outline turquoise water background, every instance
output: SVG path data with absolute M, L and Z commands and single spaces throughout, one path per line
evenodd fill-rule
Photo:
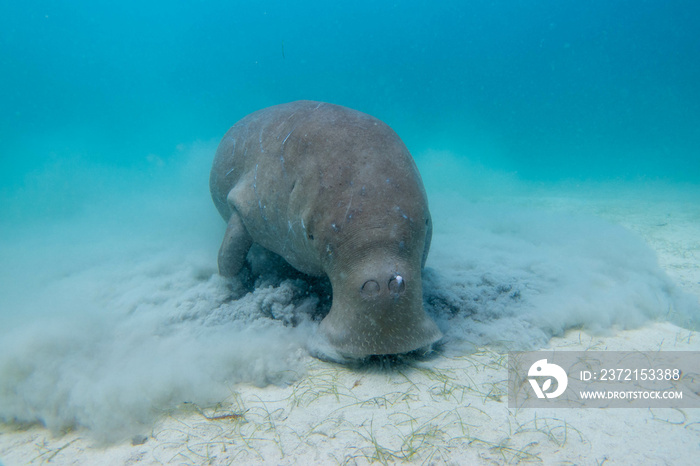
M 179 144 L 218 139 L 237 119 L 259 108 L 299 99 L 322 100 L 352 107 L 383 119 L 399 133 L 415 156 L 428 149 L 449 150 L 469 160 L 531 180 L 556 181 L 567 179 L 660 179 L 697 183 L 700 179 L 700 36 L 697 32 L 700 3 L 693 1 L 416 1 L 189 1 L 175 2 L 41 1 L 31 0 L 5 5 L 0 20 L 0 183 L 5 194 L 21 186 L 35 169 L 68 157 L 136 171 L 155 157 L 168 163 Z

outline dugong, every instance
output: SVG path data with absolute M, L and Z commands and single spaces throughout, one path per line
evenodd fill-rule
M 382 121 L 361 112 L 333 104 L 309 101 L 298 101 L 262 109 L 246 116 L 229 129 L 218 146 L 210 175 L 210 191 L 218 211 L 228 223 L 218 257 L 219 273 L 224 276 L 235 276 L 243 266 L 253 242 L 281 256 L 295 269 L 312 276 L 329 276 L 332 288 L 332 303 L 330 311 L 320 324 L 317 335 L 323 343 L 321 353 L 331 358 L 362 358 L 367 356 L 403 353 L 428 346 L 443 336 L 423 309 L 421 273 L 429 251 L 432 227 L 426 194 L 417 168 L 408 150 L 396 133 Z

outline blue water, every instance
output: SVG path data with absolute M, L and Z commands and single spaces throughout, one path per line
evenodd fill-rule
M 550 189 L 602 183 L 611 197 L 633 198 L 643 190 L 625 192 L 626 186 L 658 183 L 670 198 L 692 205 L 700 187 L 700 2 L 694 1 L 316 1 L 180 1 L 25 1 L 2 6 L 0 25 L 0 422 L 38 423 L 58 432 L 71 427 L 88 428 L 99 438 L 117 442 L 149 429 L 155 418 L 183 402 L 219 402 L 236 382 L 292 383 L 305 375 L 305 343 L 314 330 L 309 311 L 322 300 L 303 280 L 287 280 L 276 267 L 263 268 L 255 290 L 242 297 L 216 271 L 216 256 L 225 226 L 208 196 L 208 175 L 217 142 L 234 122 L 259 108 L 300 99 L 327 101 L 361 110 L 388 122 L 407 144 L 423 174 L 436 230 L 425 275 L 426 307 L 448 337 L 445 352 L 459 353 L 465 344 L 490 345 L 505 341 L 517 347 L 538 348 L 572 327 L 593 331 L 640 327 L 652 320 L 669 320 L 692 329 L 700 322 L 699 302 L 660 268 L 653 250 L 630 231 L 591 216 L 546 212 L 510 203 L 509 193 L 528 196 L 532 187 Z M 496 206 L 464 201 L 506 193 Z M 663 217 L 648 220 L 660 228 L 676 219 Z
M 480 162 L 536 180 L 646 178 L 700 182 L 700 36 L 697 32 L 700 4 L 694 1 L 502 1 L 292 2 L 186 1 L 180 2 L 28 1 L 5 5 L 0 20 L 0 103 L 1 184 L 17 188 L 26 174 L 49 159 L 78 155 L 120 166 L 139 166 L 150 153 L 168 160 L 178 144 L 220 137 L 235 120 L 256 109 L 301 98 L 334 102 L 362 110 L 389 122 L 415 154 L 427 148 L 452 150 Z

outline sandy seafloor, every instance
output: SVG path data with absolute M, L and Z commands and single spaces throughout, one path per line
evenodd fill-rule
M 700 454 L 700 409 L 512 409 L 507 406 L 505 345 L 492 336 L 471 344 L 457 343 L 422 359 L 392 366 L 347 367 L 314 359 L 297 344 L 289 355 L 291 376 L 255 381 L 255 367 L 245 383 L 223 382 L 229 395 L 218 394 L 220 403 L 180 403 L 158 415 L 148 429 L 134 430 L 132 437 L 106 441 L 84 427 L 47 429 L 39 423 L 0 424 L 0 461 L 3 465 L 40 464 L 361 464 L 373 463 L 450 464 L 501 464 L 522 463 L 567 464 L 694 464 Z M 470 239 L 459 239 L 465 220 L 453 221 L 462 202 L 468 212 L 502 212 L 501 233 L 509 228 L 507 219 L 519 212 L 534 213 L 533 223 L 550 222 L 549 231 L 571 215 L 622 226 L 656 253 L 661 270 L 697 305 L 700 300 L 700 205 L 697 187 L 684 187 L 677 192 L 662 187 L 658 197 L 652 188 L 623 190 L 604 185 L 571 185 L 565 189 L 544 186 L 498 196 L 494 193 L 460 201 L 447 194 L 429 196 L 436 227 L 430 265 L 448 263 L 447 257 Z M 549 328 L 546 339 L 529 347 L 555 350 L 700 350 L 700 336 L 697 331 L 669 322 L 663 311 L 638 318 L 620 317 L 595 328 L 591 320 L 602 319 L 613 300 L 582 302 L 580 312 L 593 315 L 577 326 L 563 321 L 564 332 Z M 81 281 L 81 269 L 100 272 L 98 263 L 114 259 L 108 254 L 92 252 L 61 279 Z M 166 266 L 140 265 L 135 274 L 149 277 L 169 273 L 174 277 L 155 293 L 177 293 L 177 275 L 163 270 L 179 262 L 165 260 Z M 107 410 L 133 409 L 133 403 L 118 400 L 118 391 L 93 399 Z M 198 265 L 192 273 L 212 277 L 213 254 L 181 259 Z M 130 300 L 124 290 L 136 289 L 136 301 L 148 295 L 135 283 L 112 292 L 111 300 Z M 585 221 L 553 233 L 563 244 Z M 109 431 L 110 417 L 98 409 L 97 431 Z M 158 379 L 138 378 L 137 383 L 161 383 L 167 392 L 169 377 Z M 514 236 L 527 236 L 521 219 L 512 224 Z M 551 295 L 563 305 L 569 291 Z M 153 298 L 152 306 L 169 302 L 162 296 Z M 111 382 L 103 373 L 95 370 L 93 376 Z M 544 254 L 557 255 L 545 245 L 540 245 Z M 605 242 L 606 228 L 594 241 Z M 214 240 L 206 252 L 215 252 L 218 245 Z M 441 196 L 453 199 L 448 209 L 440 207 L 449 204 Z M 266 351 L 265 343 L 250 351 Z M 504 265 L 508 265 L 508 251 L 504 251 Z M 258 363 L 270 366 L 272 361 L 263 359 Z M 619 250 L 622 240 L 611 240 Z M 260 373 L 273 374 L 277 369 L 267 369 Z M 103 389 L 101 384 L 81 386 Z M 499 262 L 497 257 L 481 264 Z M 537 238 L 550 238 L 540 231 Z

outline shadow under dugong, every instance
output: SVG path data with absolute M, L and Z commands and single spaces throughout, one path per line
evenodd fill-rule
M 432 228 L 427 199 L 417 167 L 403 142 L 389 126 L 369 115 L 337 105 L 308 101 L 297 101 L 260 110 L 246 116 L 229 129 L 218 146 L 210 177 L 210 189 L 215 206 L 228 224 L 218 257 L 219 271 L 224 276 L 235 276 L 244 265 L 248 251 L 254 242 L 281 256 L 297 270 L 312 276 L 328 275 L 332 288 L 332 307 L 320 325 L 312 350 L 329 359 L 359 358 L 371 355 L 404 353 L 430 345 L 443 335 L 423 310 L 421 273 L 429 250 Z

